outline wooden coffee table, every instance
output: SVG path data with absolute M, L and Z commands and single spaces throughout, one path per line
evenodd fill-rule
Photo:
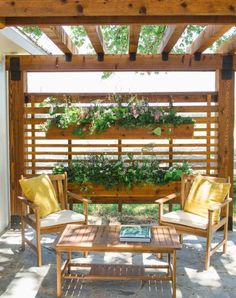
M 55 246 L 57 258 L 57 297 L 61 297 L 61 293 L 62 279 L 82 279 L 105 280 L 153 280 L 172 281 L 173 297 L 176 297 L 176 250 L 181 248 L 178 236 L 174 228 L 162 226 L 152 226 L 152 239 L 150 243 L 135 243 L 119 242 L 120 225 L 90 225 L 86 226 L 69 224 L 55 242 Z M 167 263 L 162 265 L 145 265 L 109 264 L 101 264 L 75 263 L 71 261 L 71 252 L 115 252 L 144 253 L 167 254 Z M 61 267 L 61 253 L 68 252 L 68 258 L 63 267 Z M 90 270 L 86 273 L 80 271 L 86 268 Z M 157 269 L 167 269 L 163 272 L 157 271 Z M 70 269 L 77 267 L 75 272 Z

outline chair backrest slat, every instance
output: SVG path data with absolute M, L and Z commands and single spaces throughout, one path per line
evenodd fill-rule
M 50 180 L 51 180 L 55 190 L 57 196 L 58 202 L 59 202 L 62 209 L 68 209 L 67 194 L 67 173 L 63 173 L 65 174 L 51 175 L 49 175 Z

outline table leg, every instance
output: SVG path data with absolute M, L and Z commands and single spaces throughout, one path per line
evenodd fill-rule
M 173 265 L 172 280 L 172 284 L 173 294 L 173 298 L 176 298 L 176 250 L 174 250 L 173 253 Z
M 62 282 L 61 267 L 61 256 L 60 252 L 57 252 L 56 256 L 57 264 L 57 297 L 61 297 L 62 292 L 61 287 L 62 289 Z
M 167 255 L 168 268 L 167 271 L 168 276 L 170 276 L 170 272 L 171 262 L 171 255 L 169 252 Z
M 70 252 L 68 252 L 67 258 L 69 262 L 68 263 L 68 274 L 72 273 L 71 272 L 69 264 L 71 263 L 71 257 L 72 253 Z

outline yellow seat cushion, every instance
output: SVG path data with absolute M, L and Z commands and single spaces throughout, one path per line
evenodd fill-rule
M 201 175 L 197 175 L 193 183 L 188 196 L 185 202 L 184 209 L 185 212 L 189 212 L 206 218 L 208 217 L 208 209 L 214 204 L 222 202 L 226 197 L 229 191 L 230 187 L 230 183 L 220 183 L 212 181 Z M 220 209 L 213 212 L 213 221 L 218 222 L 220 218 Z
M 34 203 L 39 206 L 39 211 L 41 219 L 42 218 L 54 212 L 61 210 L 58 202 L 56 196 L 55 190 L 50 179 L 47 174 L 43 174 L 41 175 L 33 178 L 27 179 L 22 179 L 19 181 L 22 189 L 23 193 L 28 200 Z

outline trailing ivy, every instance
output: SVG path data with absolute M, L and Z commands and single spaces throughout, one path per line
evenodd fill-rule
M 155 126 L 163 124 L 177 126 L 183 124 L 194 124 L 194 120 L 190 117 L 179 116 L 174 108 L 168 108 L 164 109 L 161 107 L 151 106 L 146 99 L 138 100 L 135 96 L 131 97 L 127 104 L 123 104 L 122 97 L 117 96 L 112 99 L 117 103 L 104 106 L 101 103 L 95 102 L 88 107 L 79 107 L 71 103 L 70 98 L 65 98 L 63 102 L 59 102 L 56 98 L 50 97 L 45 99 L 41 106 L 46 106 L 50 108 L 49 112 L 51 117 L 41 127 L 42 131 L 47 131 L 48 128 L 53 127 L 62 128 L 67 128 L 71 126 L 78 126 L 74 130 L 75 135 L 85 136 L 89 134 L 96 134 L 101 132 L 112 126 L 116 126 L 128 128 L 149 127 L 155 128 L 152 132 L 158 134 Z
M 86 188 L 90 184 L 102 185 L 107 189 L 112 189 L 118 187 L 132 188 L 133 186 L 141 184 L 146 184 L 163 185 L 170 182 L 180 180 L 183 173 L 190 174 L 192 171 L 187 162 L 183 162 L 182 164 L 175 164 L 169 168 L 160 166 L 160 162 L 155 159 L 136 161 L 132 155 L 128 155 L 128 162 L 121 159 L 114 160 L 105 155 L 92 155 L 83 160 L 72 161 L 69 166 L 59 165 L 55 166 L 53 170 L 53 174 L 58 174 L 67 172 L 69 182 L 80 184 L 82 188 Z

